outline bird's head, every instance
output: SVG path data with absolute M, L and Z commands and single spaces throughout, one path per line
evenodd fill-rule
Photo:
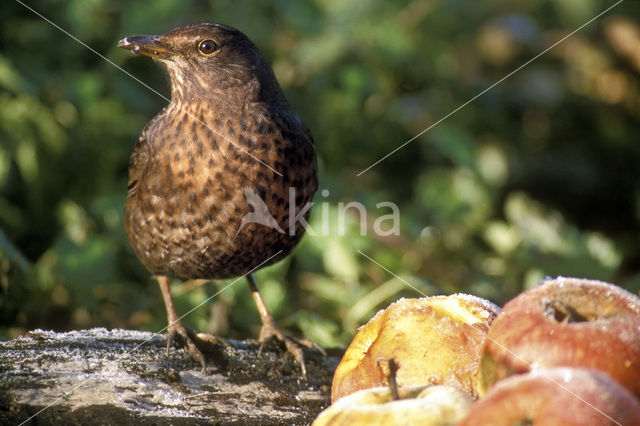
M 119 47 L 148 56 L 163 63 L 166 67 L 171 79 L 173 101 L 180 103 L 198 102 L 203 100 L 229 103 L 248 102 L 283 102 L 284 99 L 270 67 L 251 40 L 241 32 L 229 26 L 216 23 L 200 23 L 176 28 L 162 35 L 138 36 L 126 37 L 118 43 Z

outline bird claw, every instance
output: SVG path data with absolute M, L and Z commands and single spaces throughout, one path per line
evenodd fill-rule
M 285 344 L 287 351 L 292 354 L 294 358 L 300 365 L 303 378 L 307 380 L 307 373 L 302 346 L 312 349 L 316 349 L 326 357 L 326 352 L 317 344 L 307 339 L 293 339 L 282 332 L 273 321 L 263 323 L 259 337 L 261 344 L 258 352 L 258 356 L 261 355 L 264 345 L 270 340 L 275 339 Z
M 192 331 L 187 329 L 181 324 L 177 325 L 169 326 L 167 337 L 167 347 L 166 349 L 168 357 L 170 348 L 175 342 L 179 347 L 184 347 L 191 358 L 202 366 L 202 374 L 206 374 L 206 359 L 204 353 L 199 349 L 197 344 L 198 338 Z

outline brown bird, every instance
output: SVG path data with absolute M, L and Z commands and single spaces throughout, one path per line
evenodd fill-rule
M 312 198 L 317 187 L 315 150 L 310 132 L 291 110 L 269 65 L 249 38 L 234 28 L 218 23 L 200 23 L 179 27 L 160 36 L 133 36 L 121 40 L 117 46 L 155 59 L 166 67 L 171 83 L 171 101 L 143 130 L 130 158 L 128 192 L 124 215 L 125 230 L 135 254 L 156 277 L 161 289 L 168 316 L 168 346 L 180 334 L 191 355 L 205 367 L 205 358 L 195 344 L 196 336 L 183 326 L 174 308 L 169 286 L 169 277 L 214 279 L 246 276 L 262 321 L 260 342 L 273 337 L 282 341 L 300 364 L 306 376 L 302 347 L 279 330 L 264 303 L 251 272 L 284 258 L 302 238 Z

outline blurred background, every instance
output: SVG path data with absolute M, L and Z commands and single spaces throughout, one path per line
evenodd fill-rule
M 626 1 L 365 173 L 360 172 L 610 6 L 613 0 L 449 0 L 384 0 L 222 1 L 26 0 L 31 7 L 162 94 L 169 95 L 166 73 L 148 58 L 136 57 L 115 46 L 126 35 L 163 33 L 176 26 L 199 21 L 219 21 L 236 27 L 253 39 L 272 65 L 290 103 L 314 133 L 320 166 L 320 190 L 310 224 L 319 235 L 306 236 L 290 258 L 256 274 L 267 302 L 281 326 L 328 346 L 348 344 L 356 328 L 378 310 L 400 297 L 420 297 L 404 280 L 426 295 L 470 292 L 501 304 L 546 276 L 565 275 L 611 280 L 637 294 L 640 286 L 640 2 Z M 142 128 L 167 102 L 15 1 L 3 1 L 0 6 L 0 338 L 6 339 L 37 327 L 59 331 L 97 326 L 158 331 L 166 325 L 165 309 L 157 285 L 129 248 L 122 226 L 129 155 Z M 261 323 L 243 279 L 185 318 L 188 327 L 234 337 L 255 337 Z M 228 282 L 176 281 L 173 287 L 178 312 L 185 312 L 219 291 Z M 371 231 L 376 218 L 391 212 L 375 204 L 387 201 L 399 205 L 400 236 L 375 236 Z M 359 216 L 351 209 L 343 236 L 338 231 L 338 202 L 360 201 L 367 209 L 367 235 L 361 235 Z M 359 252 L 366 254 L 397 276 L 391 274 Z

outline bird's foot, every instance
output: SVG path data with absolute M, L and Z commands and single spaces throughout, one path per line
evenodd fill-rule
M 269 317 L 269 320 L 263 321 L 263 323 L 259 337 L 261 344 L 258 355 L 260 355 L 266 342 L 272 339 L 275 339 L 285 344 L 287 351 L 292 354 L 295 360 L 300 364 L 302 376 L 306 379 L 307 377 L 306 367 L 304 359 L 303 347 L 317 350 L 326 356 L 326 352 L 317 344 L 307 339 L 295 339 L 288 336 L 280 330 L 273 319 Z
M 198 334 L 186 328 L 180 323 L 174 324 L 169 327 L 167 337 L 167 356 L 171 346 L 175 343 L 180 347 L 184 347 L 191 358 L 202 366 L 202 374 L 206 374 L 206 358 L 204 349 L 209 346 L 213 346 L 221 343 L 228 347 L 230 346 L 224 339 L 208 334 Z

